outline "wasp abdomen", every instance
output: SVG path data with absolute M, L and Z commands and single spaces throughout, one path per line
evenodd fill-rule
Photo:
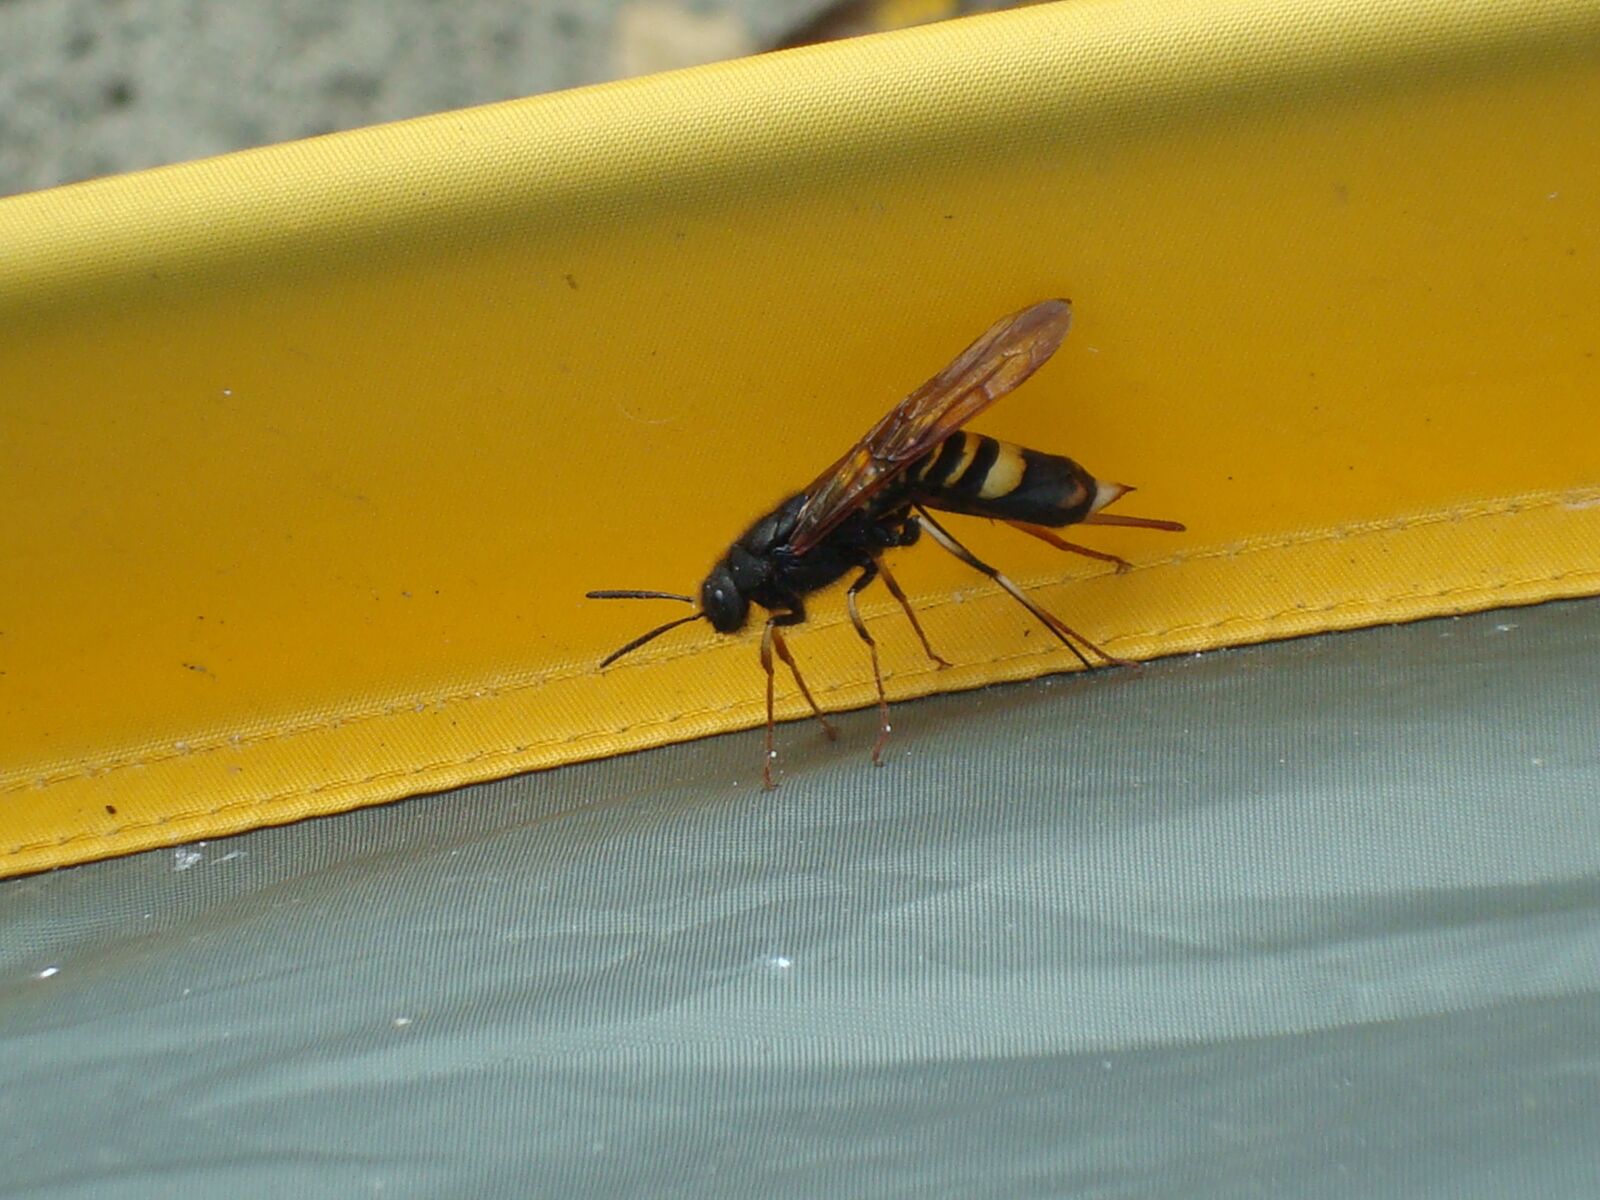
M 976 433 L 956 432 L 912 467 L 907 476 L 915 491 L 932 507 L 966 514 L 1047 526 L 1063 526 L 1080 520 L 1093 510 L 1097 489 L 1096 479 L 1070 458 L 1036 451 Z

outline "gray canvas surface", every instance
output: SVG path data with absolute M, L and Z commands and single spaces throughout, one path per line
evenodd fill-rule
M 1369 1197 L 1593 1196 L 1600 1193 L 1600 602 L 1575 602 L 1194 657 L 899 706 L 886 769 L 868 766 L 873 714 L 847 715 L 838 745 L 805 724 L 781 728 L 783 786 L 760 792 L 758 732 L 730 736 L 240 837 L 0 884 L 0 1196 Z

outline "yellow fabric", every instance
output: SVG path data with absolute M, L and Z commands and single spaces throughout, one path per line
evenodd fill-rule
M 0 201 L 0 871 L 13 874 L 760 723 L 762 678 L 753 641 L 686 627 L 600 675 L 595 660 L 675 606 L 586 602 L 590 587 L 690 589 L 743 525 L 811 476 L 999 315 L 1047 295 L 1072 297 L 1077 324 L 1057 357 L 974 428 L 1078 458 L 1100 475 L 1140 486 L 1118 509 L 1189 522 L 1188 535 L 1090 529 L 1082 540 L 1137 560 L 1122 577 L 1006 530 L 955 517 L 949 524 L 1069 622 L 1123 655 L 1146 656 L 1600 590 L 1600 70 L 1600 7 L 1587 0 L 1063 3 L 364 131 Z M 885 592 L 867 603 L 895 698 L 1071 668 L 1071 661 L 1015 604 L 928 545 L 893 560 L 952 670 L 933 672 Z M 868 703 L 866 657 L 830 593 L 792 644 L 828 707 Z

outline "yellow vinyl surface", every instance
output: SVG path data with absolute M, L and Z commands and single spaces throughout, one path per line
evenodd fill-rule
M 600 674 L 596 660 L 677 607 L 584 601 L 590 587 L 690 589 L 743 526 L 812 476 L 998 316 L 1045 296 L 1071 296 L 1077 322 L 1057 357 L 972 427 L 1077 458 L 1102 477 L 1139 485 L 1117 510 L 1187 521 L 1187 535 L 1085 529 L 1081 539 L 1136 561 L 1123 576 L 1005 529 L 954 516 L 946 524 L 1068 621 L 1121 655 L 1143 657 L 1600 590 L 1600 7 L 1588 0 L 1146 0 L 1083 0 L 409 122 L 0 201 L 0 875 L 204 837 L 761 722 L 763 684 L 754 641 L 690 625 Z M 952 670 L 933 671 L 886 592 L 867 593 L 893 698 L 1069 669 L 1072 660 L 1014 603 L 926 542 L 892 559 Z M 832 591 L 791 642 L 826 708 L 871 702 L 866 656 Z M 782 713 L 802 707 L 784 679 Z

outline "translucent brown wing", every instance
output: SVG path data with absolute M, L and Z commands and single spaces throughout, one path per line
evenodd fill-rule
M 1071 325 L 1070 301 L 1050 298 L 999 320 L 947 366 L 895 407 L 850 450 L 812 482 L 787 545 L 791 553 L 802 554 L 816 545 L 836 526 L 930 450 L 994 402 L 1020 385 L 1055 352 Z

